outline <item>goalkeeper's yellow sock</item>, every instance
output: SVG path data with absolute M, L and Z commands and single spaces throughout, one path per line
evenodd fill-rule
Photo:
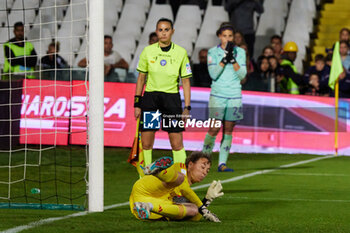
M 148 150 L 143 150 L 144 160 L 144 164 L 145 162 L 144 166 L 146 166 L 150 164 L 151 164 L 152 160 L 152 149 Z
M 224 134 L 222 142 L 220 147 L 219 160 L 219 165 L 224 164 L 222 163 L 226 164 L 228 156 L 229 155 L 232 142 L 232 135 L 230 135 Z
M 212 136 L 207 133 L 205 137 L 204 143 L 203 146 L 202 152 L 206 154 L 211 154 L 214 146 L 215 144 L 215 142 L 216 136 Z
M 185 163 L 186 159 L 186 152 L 184 148 L 180 149 L 182 150 L 176 151 L 172 150 L 173 154 L 173 157 L 174 163 Z

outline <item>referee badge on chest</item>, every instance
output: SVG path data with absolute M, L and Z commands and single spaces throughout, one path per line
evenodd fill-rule
M 167 63 L 168 62 L 164 59 L 163 58 L 160 62 L 161 67 L 162 66 L 165 66 Z

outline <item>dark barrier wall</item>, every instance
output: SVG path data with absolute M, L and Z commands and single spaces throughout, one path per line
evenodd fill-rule
M 20 125 L 21 111 L 21 106 L 22 86 L 23 80 L 17 80 L 15 81 L 0 81 L 0 149 L 11 149 L 15 146 L 19 144 Z

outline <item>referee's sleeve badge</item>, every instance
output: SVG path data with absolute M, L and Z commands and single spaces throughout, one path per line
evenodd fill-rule
M 192 74 L 190 63 L 186 63 L 186 70 L 187 74 Z

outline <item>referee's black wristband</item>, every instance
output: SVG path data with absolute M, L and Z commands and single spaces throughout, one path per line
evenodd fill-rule
M 135 95 L 134 98 L 134 107 L 142 108 L 141 107 L 141 102 L 142 96 L 138 95 Z

